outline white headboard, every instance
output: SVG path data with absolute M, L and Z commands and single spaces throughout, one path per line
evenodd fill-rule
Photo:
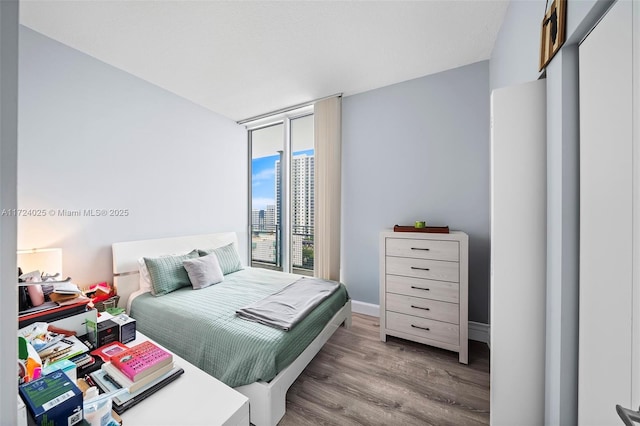
M 118 307 L 127 307 L 128 300 L 132 293 L 139 289 L 138 259 L 142 257 L 158 257 L 164 255 L 186 253 L 194 249 L 207 249 L 220 247 L 233 242 L 238 246 L 237 236 L 235 232 L 227 232 L 223 233 L 207 234 L 179 237 L 112 243 L 114 284 L 120 297 Z

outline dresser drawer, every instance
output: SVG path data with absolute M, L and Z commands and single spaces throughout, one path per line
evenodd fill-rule
M 402 314 L 386 311 L 386 328 L 392 330 L 412 335 L 455 345 L 459 345 L 459 329 L 458 325 Z
M 459 303 L 459 283 L 439 281 L 393 275 L 386 275 L 386 289 L 387 293 L 394 293 L 398 294 L 443 301 L 454 303 Z
M 388 274 L 398 275 L 436 280 L 454 282 L 459 282 L 459 264 L 455 262 L 439 261 L 419 259 L 395 257 L 386 256 L 386 270 Z
M 455 261 L 459 261 L 459 245 L 457 241 L 432 240 L 412 239 L 388 238 L 386 241 L 386 256 L 405 257 L 436 260 Z
M 394 312 L 442 321 L 455 324 L 459 324 L 459 304 L 438 301 L 402 295 L 391 293 L 387 293 L 386 298 L 386 310 Z

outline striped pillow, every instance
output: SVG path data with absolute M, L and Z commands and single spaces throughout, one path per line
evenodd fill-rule
M 183 265 L 183 261 L 185 260 L 199 257 L 198 251 L 194 250 L 184 255 L 170 256 L 165 256 L 154 258 L 143 258 L 151 279 L 151 293 L 155 296 L 162 296 L 185 286 L 192 286 L 186 270 Z
M 216 254 L 220 266 L 224 275 L 238 271 L 243 269 L 235 244 L 233 242 L 227 245 L 213 249 L 198 250 L 199 256 L 204 256 L 212 253 Z

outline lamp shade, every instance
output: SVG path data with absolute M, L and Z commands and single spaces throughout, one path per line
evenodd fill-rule
M 26 273 L 38 270 L 42 273 L 53 275 L 60 272 L 60 277 L 62 277 L 62 249 L 58 248 L 46 248 L 44 249 L 18 250 L 17 253 L 17 266 L 22 269 L 23 273 Z

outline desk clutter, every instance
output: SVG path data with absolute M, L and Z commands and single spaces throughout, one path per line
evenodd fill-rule
M 181 376 L 185 371 L 174 363 L 172 354 L 154 343 L 146 340 L 129 347 L 124 344 L 136 340 L 135 320 L 124 314 L 114 316 L 104 312 L 98 317 L 95 308 L 51 323 L 37 322 L 18 330 L 19 361 L 18 393 L 24 403 L 24 418 L 30 417 L 28 424 L 53 426 L 82 424 L 116 426 L 122 424 L 119 414 L 136 405 Z M 61 328 L 66 325 L 73 330 Z
M 114 316 L 124 312 L 124 309 L 117 307 L 120 298 L 116 293 L 115 288 L 106 282 L 94 284 L 83 291 L 68 278 L 59 282 L 47 275 L 41 275 L 39 271 L 34 271 L 29 273 L 18 275 L 19 297 L 19 310 L 18 317 L 20 329 L 35 322 L 48 322 L 61 319 L 89 309 L 95 309 L 99 312 L 106 311 Z
M 105 282 L 93 285 L 83 292 L 76 284 L 72 283 L 70 277 L 63 281 L 41 280 L 38 270 L 27 274 L 19 275 L 19 310 L 18 314 L 19 328 L 23 328 L 36 322 L 49 322 L 63 319 L 94 308 L 99 312 L 107 311 L 113 315 L 117 315 L 125 311 L 117 306 L 119 297 L 111 286 Z
M 116 290 L 106 282 L 101 282 L 96 284 L 91 285 L 84 293 L 86 297 L 90 298 L 93 305 L 99 312 L 107 311 L 113 314 L 113 310 L 116 310 L 120 297 L 116 294 Z
M 18 392 L 24 405 L 24 417 L 29 419 L 28 424 L 47 425 L 69 425 L 82 424 L 115 426 L 121 423 L 116 413 L 126 410 L 179 376 L 184 371 L 173 364 L 173 355 L 151 342 L 143 342 L 130 348 L 124 345 L 136 340 L 136 321 L 125 314 L 113 315 L 90 308 L 89 301 L 61 308 L 38 313 L 28 321 L 22 318 L 21 327 L 18 331 Z M 76 385 L 80 381 L 94 387 L 83 400 L 82 393 Z M 110 417 L 96 414 L 104 410 L 108 415 L 113 407 L 114 413 Z M 122 355 L 116 360 L 110 359 L 116 355 Z
M 83 295 L 77 285 L 72 283 L 69 278 L 63 281 L 43 281 L 39 278 L 39 272 L 35 271 L 28 274 L 20 274 L 18 285 L 19 305 L 18 320 L 20 329 L 36 322 L 49 322 L 59 320 L 86 311 L 91 299 Z
M 24 274 L 19 267 L 18 272 L 18 302 L 20 315 L 31 314 L 47 310 L 64 305 L 75 304 L 81 301 L 87 303 L 91 300 L 84 295 L 77 285 L 71 282 L 71 278 L 61 279 L 59 273 L 52 275 L 35 270 Z
M 79 370 L 85 370 L 96 362 L 88 353 L 95 338 L 95 329 L 91 329 L 90 321 L 82 313 L 70 318 L 63 318 L 58 321 L 65 321 L 64 325 L 73 329 L 66 329 L 52 323 L 36 322 L 18 330 L 18 392 L 25 406 L 24 416 L 18 416 L 27 420 L 27 412 L 32 423 L 39 425 L 70 425 L 81 424 L 83 420 L 83 395 L 76 385 Z M 96 318 L 95 310 L 89 314 Z M 82 336 L 79 331 L 84 331 Z
M 48 372 L 57 369 L 62 369 L 75 377 L 76 369 L 85 368 L 93 362 L 87 359 L 87 354 L 92 346 L 96 334 L 91 330 L 78 338 L 79 333 L 74 330 L 63 329 L 51 324 L 43 322 L 36 322 L 18 331 L 18 369 L 19 373 L 18 384 L 27 383 L 36 379 Z M 80 316 L 77 321 L 84 323 L 83 328 L 89 323 L 84 316 Z
M 122 309 L 117 307 L 119 297 L 112 286 L 105 282 L 92 285 L 83 292 L 69 279 L 59 281 L 57 275 L 51 276 L 35 271 L 25 274 L 19 271 L 19 288 L 18 373 L 17 382 L 22 410 L 19 414 L 20 424 L 35 424 L 45 426 L 68 425 L 115 426 L 122 424 L 119 414 L 143 400 L 180 376 L 185 371 L 174 364 L 172 354 L 148 340 L 128 348 L 126 344 L 136 341 L 136 320 L 125 315 Z

